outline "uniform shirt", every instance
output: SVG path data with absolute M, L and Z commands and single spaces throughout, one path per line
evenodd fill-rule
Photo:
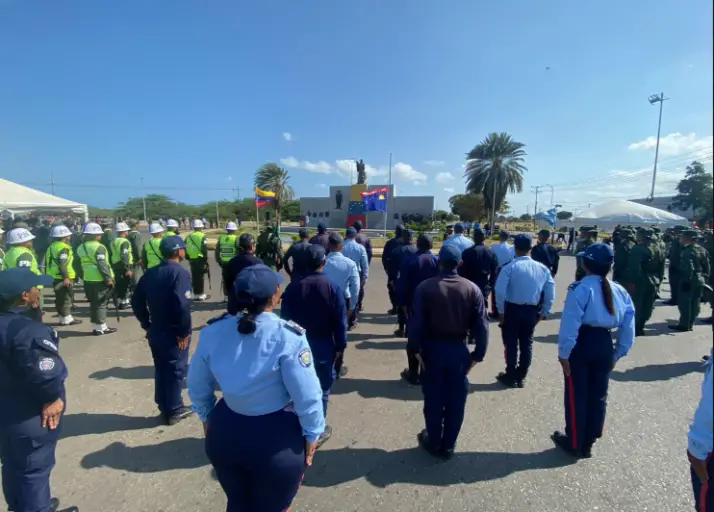
M 705 364 L 706 368 L 701 390 L 701 398 L 697 408 L 694 414 L 693 421 L 690 427 L 688 435 L 688 451 L 695 457 L 700 460 L 705 460 L 711 455 L 713 448 L 714 431 L 713 426 L 714 421 L 713 414 L 713 388 L 714 384 L 712 374 L 713 370 L 714 350 L 711 350 L 709 359 Z
M 610 281 L 614 305 L 615 315 L 610 315 L 605 306 L 601 289 L 601 276 L 589 275 L 571 284 L 566 297 L 558 337 L 558 348 L 559 358 L 568 359 L 577 342 L 578 333 L 581 325 L 585 325 L 609 329 L 618 328 L 617 333 L 614 354 L 615 361 L 627 354 L 634 342 L 635 329 L 634 325 L 635 309 L 629 294 L 623 287 L 614 282 Z
M 132 258 L 135 266 L 142 257 L 142 250 L 141 235 L 137 230 L 133 230 L 128 233 L 127 238 L 131 242 Z
M 527 256 L 519 256 L 507 265 L 502 267 L 495 284 L 496 305 L 499 313 L 503 315 L 505 308 L 505 302 L 521 305 L 538 305 L 543 296 L 543 302 L 541 314 L 547 316 L 553 304 L 555 289 L 554 282 L 549 269 Z
M 369 263 L 366 250 L 363 246 L 358 243 L 353 239 L 346 239 L 343 244 L 342 251 L 343 255 L 355 262 L 362 281 L 367 280 L 369 273 Z
M 195 412 L 205 423 L 216 402 L 215 392 L 216 384 L 220 387 L 225 404 L 233 411 L 244 416 L 259 416 L 273 413 L 291 404 L 298 417 L 305 437 L 311 442 L 315 441 L 324 430 L 325 424 L 322 400 L 322 391 L 315 370 L 311 352 L 306 338 L 299 326 L 293 327 L 272 312 L 256 315 L 256 332 L 246 335 L 236 332 L 239 316 L 227 316 L 203 328 L 200 337 L 200 341 L 191 361 L 187 378 L 188 394 Z
M 132 308 L 143 329 L 147 331 L 148 336 L 157 335 L 166 335 L 174 338 L 183 337 L 191 333 L 191 280 L 189 272 L 177 263 L 165 260 L 158 265 L 147 270 L 138 282 L 133 294 L 131 301 Z
M 428 250 L 426 251 L 418 251 L 412 256 L 407 258 L 402 262 L 402 266 L 397 279 L 397 301 L 400 306 L 412 307 L 415 288 L 425 280 L 436 276 L 439 272 L 439 266 L 437 257 Z
M 478 286 L 484 295 L 488 295 L 494 285 L 498 265 L 496 257 L 492 250 L 483 243 L 478 243 L 462 252 L 462 263 L 458 268 L 458 274 L 469 280 Z
M 395 246 L 389 259 L 389 267 L 387 271 L 388 279 L 396 284 L 403 262 L 411 258 L 417 251 L 416 245 L 410 244 L 406 244 L 402 243 Z
M 548 268 L 553 276 L 557 274 L 559 263 L 559 255 L 557 250 L 549 243 L 542 243 L 538 242 L 536 246 L 532 248 L 530 256 L 533 260 L 542 264 Z
M 321 363 L 334 361 L 335 352 L 343 352 L 346 346 L 346 335 L 347 329 L 345 301 L 343 292 L 339 290 L 320 272 L 312 272 L 305 275 L 299 280 L 290 282 L 284 291 L 281 307 L 281 317 L 286 320 L 291 320 L 303 327 L 306 331 L 306 336 L 316 360 Z
M 360 232 L 355 236 L 355 241 L 364 247 L 367 255 L 368 263 L 371 263 L 372 257 L 373 255 L 373 251 L 370 239 L 368 236 Z
M 453 235 L 443 242 L 443 245 L 454 245 L 462 252 L 475 244 L 473 241 L 460 233 Z
M 311 238 L 310 237 L 309 244 L 315 244 L 322 245 L 325 249 L 326 253 L 329 252 L 329 233 L 323 233 L 321 234 L 317 234 Z
M 44 404 L 65 398 L 65 383 L 68 373 L 65 364 L 58 352 L 59 339 L 56 332 L 48 326 L 28 318 L 29 310 L 24 307 L 16 307 L 0 314 L 0 429 L 12 425 L 21 425 L 28 437 L 35 437 L 47 432 L 41 426 L 39 417 Z
M 481 362 L 485 356 L 488 343 L 488 320 L 482 294 L 476 285 L 466 279 L 461 277 L 455 272 L 442 271 L 438 276 L 425 280 L 415 289 L 413 312 L 408 321 L 408 348 L 417 353 L 431 343 L 442 342 L 463 342 L 469 336 L 471 342 L 476 344 L 471 359 Z
M 311 245 L 308 240 L 301 240 L 293 243 L 284 254 L 283 262 L 286 273 L 291 276 L 295 273 L 297 274 L 306 273 L 308 260 L 310 258 L 309 253 L 309 249 Z M 293 269 L 290 268 L 290 262 L 291 258 L 293 262 Z
M 512 261 L 515 257 L 515 253 L 513 247 L 506 242 L 500 242 L 500 243 L 492 245 L 491 248 L 497 259 L 498 268 L 501 268 Z
M 258 264 L 263 264 L 262 260 L 254 255 L 249 253 L 241 252 L 229 261 L 225 269 L 226 276 L 224 277 L 228 280 L 230 293 L 228 295 L 227 310 L 229 314 L 234 315 L 244 309 L 245 305 L 239 302 L 233 291 L 233 285 L 239 273 L 246 267 Z
M 353 297 L 358 298 L 360 287 L 360 279 L 356 264 L 351 260 L 338 252 L 333 252 L 326 255 L 326 262 L 323 268 L 323 274 L 343 293 L 345 298 L 349 299 Z
M 397 246 L 402 244 L 402 238 L 395 237 L 388 240 L 385 244 L 382 255 L 382 264 L 384 269 L 386 273 L 389 273 L 390 264 L 389 263 L 391 257 L 394 250 Z

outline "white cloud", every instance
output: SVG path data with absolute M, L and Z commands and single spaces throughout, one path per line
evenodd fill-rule
M 441 172 L 436 175 L 435 180 L 438 183 L 447 183 L 452 181 L 456 178 L 449 172 Z
M 660 138 L 659 154 L 665 156 L 674 156 L 693 152 L 711 148 L 714 141 L 714 137 L 710 135 L 709 136 L 699 137 L 693 132 L 687 135 L 677 132 L 666 135 Z M 631 143 L 627 148 L 632 151 L 647 150 L 654 150 L 656 146 L 657 140 L 656 136 L 651 136 L 641 141 Z
M 423 182 L 427 181 L 427 175 L 421 172 L 416 170 L 410 165 L 406 163 L 401 162 L 397 162 L 393 167 L 394 173 L 399 177 L 403 179 L 418 182 Z
M 448 188 L 444 188 L 443 190 L 448 193 L 454 193 L 455 191 L 455 189 L 450 187 L 446 187 Z
M 234 179 L 230 176 L 226 178 L 226 182 L 230 182 Z
M 314 185 L 318 188 L 324 189 L 328 187 L 328 185 L 323 183 L 319 183 L 319 184 Z
M 441 166 L 445 164 L 445 162 L 440 160 L 427 160 L 423 162 L 424 165 L 431 166 Z
M 299 160 L 292 156 L 280 158 L 280 163 L 288 168 L 305 170 L 310 172 L 324 174 L 335 174 L 347 178 L 351 177 L 356 179 L 357 170 L 355 161 L 350 159 L 345 159 L 337 160 L 332 163 L 322 160 L 316 162 Z M 402 162 L 398 162 L 392 166 L 392 175 L 395 180 L 409 181 L 418 185 L 425 184 L 428 180 L 428 176 L 424 173 L 415 169 L 409 164 Z M 389 170 L 388 166 L 375 167 L 366 163 L 365 170 L 368 177 L 385 177 L 389 175 Z
M 283 132 L 282 134 L 283 138 L 287 141 L 292 141 L 292 134 L 289 132 Z
M 287 167 L 292 168 L 296 168 L 306 170 L 310 172 L 325 174 L 333 173 L 334 169 L 328 162 L 322 161 L 315 162 L 305 161 L 301 161 L 294 157 L 290 156 L 291 157 L 281 158 L 280 162 Z

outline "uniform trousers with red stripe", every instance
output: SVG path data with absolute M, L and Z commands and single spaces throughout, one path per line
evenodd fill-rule
M 695 501 L 695 512 L 714 512 L 714 491 L 712 487 L 712 479 L 714 476 L 714 458 L 710 455 L 707 460 L 707 469 L 709 477 L 709 482 L 702 482 L 696 474 L 693 469 L 690 468 L 692 482 Z
M 565 411 L 566 433 L 574 450 L 588 450 L 596 440 L 602 436 L 606 414 L 608 386 L 614 359 L 612 338 L 609 329 L 582 325 L 579 331 L 576 345 L 570 354 L 569 361 L 571 374 L 565 377 Z

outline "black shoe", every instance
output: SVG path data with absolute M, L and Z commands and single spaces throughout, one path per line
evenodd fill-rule
M 332 427 L 329 425 L 325 425 L 325 428 L 323 432 L 319 437 L 317 443 L 317 447 L 318 449 L 327 441 L 331 438 L 332 434 Z
M 403 337 L 405 336 L 405 332 L 403 328 L 397 328 L 394 332 L 394 336 L 397 337 Z
M 56 512 L 79 512 L 79 508 L 75 506 L 70 506 L 70 507 L 59 510 Z
M 401 372 L 400 377 L 408 383 L 413 386 L 417 386 L 421 384 L 418 377 L 414 378 L 411 374 L 408 369 L 405 369 Z
M 450 460 L 453 456 L 455 452 L 455 450 L 454 449 L 450 449 L 446 450 L 447 449 L 444 449 L 440 450 L 440 457 L 446 460 Z
M 387 315 L 396 315 L 397 313 L 397 309 L 394 307 L 387 311 Z
M 580 458 L 584 458 L 588 459 L 592 457 L 592 449 L 593 443 L 590 443 L 583 447 L 583 448 L 579 454 Z
M 573 457 L 577 457 L 578 455 L 577 450 L 573 448 L 570 438 L 564 434 L 559 431 L 555 431 L 551 436 L 551 439 L 555 444 L 569 455 Z
M 172 426 L 177 424 L 184 419 L 188 418 L 194 414 L 192 410 L 188 406 L 183 406 L 173 411 L 170 415 L 166 415 L 166 421 L 167 425 Z
M 499 317 L 499 315 L 494 313 L 488 313 L 488 317 L 492 319 L 498 319 Z
M 663 304 L 672 306 L 676 306 L 677 304 L 677 302 L 672 299 L 666 300 L 668 301 L 663 302 Z
M 435 457 L 442 457 L 441 450 L 434 448 L 429 442 L 427 431 L 424 429 L 417 435 L 417 439 L 420 446 L 422 448 L 426 451 L 431 455 Z
M 100 336 L 105 335 L 116 333 L 118 330 L 117 328 L 113 328 L 109 327 L 103 330 L 93 330 L 93 334 L 96 336 Z
M 500 372 L 496 377 L 497 380 L 506 386 L 510 388 L 515 388 L 516 386 L 516 380 L 510 375 L 505 372 Z
M 707 362 L 710 358 L 710 356 L 709 355 L 705 355 L 701 357 L 702 361 Z
M 346 366 L 342 366 L 337 373 L 337 377 L 338 379 L 343 377 L 347 375 L 348 371 L 348 367 Z
M 708 318 L 701 319 L 701 322 L 705 324 L 712 324 L 714 320 L 714 318 L 710 317 Z
M 357 325 L 356 321 L 355 323 L 349 324 L 347 328 L 348 331 L 350 331 L 354 330 Z
M 515 382 L 516 387 L 521 389 L 525 387 L 525 379 L 516 379 Z
M 668 325 L 668 327 L 671 331 L 672 330 L 680 332 L 687 332 L 693 330 L 684 326 L 678 325 Z
M 82 323 L 83 321 L 80 319 L 74 319 L 70 322 L 66 323 L 59 323 L 58 325 L 62 327 L 67 326 L 78 325 Z
M 645 331 L 643 330 L 636 330 L 635 333 L 635 337 L 645 336 Z
M 132 308 L 130 304 L 122 303 L 117 306 L 119 310 L 124 310 Z
M 58 509 L 60 504 L 60 500 L 57 498 L 51 498 L 50 503 L 50 508 L 51 512 L 57 512 Z

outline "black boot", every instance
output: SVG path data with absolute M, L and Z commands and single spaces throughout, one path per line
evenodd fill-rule
M 428 453 L 434 457 L 441 457 L 441 451 L 437 448 L 433 446 L 429 439 L 426 429 L 424 429 L 417 435 L 417 439 L 420 446 L 422 448 Z
M 570 438 L 565 434 L 559 431 L 555 431 L 551 436 L 551 438 L 555 444 L 569 455 L 573 457 L 579 456 L 577 450 L 572 447 L 572 443 Z
M 517 385 L 514 376 L 506 372 L 500 372 L 496 377 L 497 380 L 506 386 L 510 388 L 515 388 Z
M 186 406 L 183 406 L 173 411 L 171 414 L 165 414 L 164 418 L 167 425 L 172 426 L 177 424 L 181 421 L 193 415 L 193 410 Z
M 317 448 L 319 448 L 328 440 L 329 440 L 332 435 L 332 427 L 329 425 L 325 425 L 325 428 L 323 432 L 319 437 L 317 443 Z

